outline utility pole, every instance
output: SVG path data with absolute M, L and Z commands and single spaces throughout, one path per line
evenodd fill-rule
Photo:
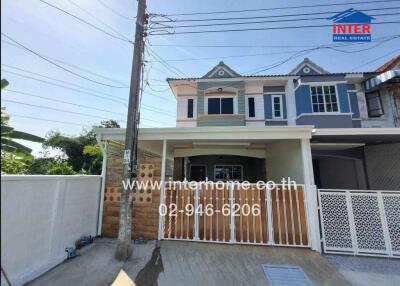
M 137 153 L 138 131 L 138 125 L 140 116 L 139 111 L 139 103 L 141 79 L 145 32 L 144 28 L 147 21 L 146 16 L 146 0 L 138 0 L 138 7 L 136 21 L 136 25 L 134 50 L 131 77 L 131 81 L 128 107 L 127 120 L 123 166 L 123 181 L 130 182 L 136 187 L 135 183 L 137 176 Z M 131 241 L 132 223 L 132 201 L 133 189 L 122 187 L 121 191 L 118 238 L 115 257 L 119 260 L 126 260 L 132 253 Z

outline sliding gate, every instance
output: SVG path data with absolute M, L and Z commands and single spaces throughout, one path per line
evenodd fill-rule
M 324 252 L 332 253 L 358 255 L 395 257 L 400 258 L 400 191 L 371 191 L 349 190 L 337 190 L 319 189 L 318 193 L 323 246 Z
M 159 229 L 160 239 L 171 240 L 183 240 L 220 243 L 231 243 L 309 247 L 308 226 L 306 203 L 306 196 L 302 185 L 288 189 L 280 186 L 270 190 L 258 188 L 255 184 L 248 187 L 224 183 L 217 186 L 207 186 L 198 183 L 194 188 L 176 187 L 166 187 L 162 195 L 160 207 L 160 225 Z

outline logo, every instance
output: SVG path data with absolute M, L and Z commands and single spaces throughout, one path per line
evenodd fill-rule
M 333 21 L 332 32 L 333 30 L 333 42 L 371 42 L 371 21 L 376 19 L 362 12 L 351 8 L 343 12 L 337 14 L 332 17 L 328 18 Z

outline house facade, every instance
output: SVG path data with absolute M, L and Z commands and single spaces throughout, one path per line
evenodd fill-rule
M 201 78 L 183 79 L 169 79 L 168 81 L 178 101 L 176 127 L 219 126 L 278 126 L 313 125 L 318 128 L 357 128 L 362 126 L 360 114 L 359 103 L 364 96 L 360 86 L 365 78 L 364 74 L 329 73 L 308 59 L 306 59 L 286 75 L 248 76 L 242 76 L 238 74 L 222 62 Z
M 357 243 L 336 239 L 335 229 L 337 215 L 328 216 L 350 203 L 361 210 L 366 202 L 351 200 L 352 193 L 371 192 L 378 199 L 369 203 L 378 211 L 370 215 L 379 215 L 378 201 L 388 192 L 398 192 L 400 188 L 400 130 L 392 118 L 399 108 L 393 105 L 391 110 L 382 103 L 383 111 L 378 111 L 380 100 L 369 94 L 377 91 L 381 99 L 389 95 L 392 101 L 398 99 L 398 65 L 386 65 L 388 70 L 362 73 L 330 73 L 307 58 L 286 75 L 242 76 L 222 62 L 200 78 L 167 79 L 172 91 L 177 100 L 176 128 L 143 128 L 139 130 L 138 181 L 197 181 L 195 190 L 177 187 L 150 188 L 134 194 L 134 235 L 149 238 L 304 247 L 321 251 L 321 238 L 329 249 L 329 239 L 334 239 L 332 250 L 342 249 L 348 253 L 358 253 Z M 117 219 L 122 177 L 125 129 L 97 129 L 98 139 L 104 151 L 103 171 L 104 199 L 102 227 L 104 235 L 115 236 L 118 229 Z M 194 207 L 210 204 L 220 212 L 226 202 L 261 206 L 259 216 L 224 216 L 216 212 L 209 218 L 195 213 L 185 214 L 187 205 Z M 204 190 L 200 183 L 206 180 L 222 183 L 224 190 Z M 159 206 L 166 205 L 167 214 L 172 203 L 182 215 L 159 216 Z M 250 182 L 253 187 L 249 190 L 230 188 L 228 181 Z M 268 192 L 254 186 L 259 181 L 273 181 L 278 185 Z M 350 225 L 349 215 L 342 217 L 351 237 L 361 236 Z M 328 199 L 325 224 L 319 221 L 324 198 Z M 300 188 L 295 190 L 282 184 L 283 179 L 295 181 Z M 381 254 L 393 256 L 387 241 Z M 326 236 L 320 237 L 320 222 L 325 226 Z M 396 214 L 400 209 L 394 208 Z
M 224 126 L 228 128 L 234 126 L 259 127 L 263 126 L 288 127 L 312 126 L 314 128 L 310 139 L 314 169 L 314 177 L 317 187 L 326 188 L 336 188 L 365 189 L 369 187 L 383 189 L 400 188 L 400 181 L 390 179 L 384 180 L 375 178 L 391 177 L 395 174 L 388 174 L 392 168 L 384 168 L 380 171 L 372 170 L 379 165 L 367 162 L 375 160 L 382 162 L 378 153 L 369 150 L 387 150 L 389 158 L 398 158 L 399 150 L 398 139 L 395 135 L 392 139 L 391 133 L 397 134 L 398 130 L 392 128 L 399 127 L 399 56 L 375 71 L 363 73 L 330 73 L 307 58 L 286 75 L 242 76 L 221 62 L 201 78 L 167 79 L 177 100 L 177 114 L 176 127 L 190 128 Z M 202 180 L 206 177 L 213 180 L 226 177 L 242 180 L 256 181 L 263 178 L 264 171 L 249 172 L 249 166 L 257 166 L 264 163 L 257 160 L 246 160 L 242 157 L 223 156 L 219 154 L 185 158 L 181 165 L 193 164 L 181 172 L 189 179 Z M 400 171 L 397 164 L 393 172 Z M 354 134 L 346 138 L 344 134 Z M 333 175 L 330 170 L 336 170 Z M 224 167 L 227 171 L 220 171 Z

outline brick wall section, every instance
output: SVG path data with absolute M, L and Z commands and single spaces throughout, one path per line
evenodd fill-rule
M 400 190 L 400 143 L 395 143 L 391 144 L 387 144 L 371 146 L 365 146 L 365 155 L 368 178 L 370 186 L 370 189 L 377 190 Z
M 122 158 L 113 156 L 107 160 L 106 190 L 105 191 L 103 215 L 102 235 L 108 237 L 117 237 L 119 224 L 120 193 L 122 188 Z M 158 209 L 160 201 L 160 190 L 156 189 L 150 190 L 150 188 L 135 194 L 133 206 L 133 223 L 132 228 L 133 230 L 132 237 L 135 238 L 142 236 L 146 239 L 157 239 L 158 235 L 158 228 L 159 214 Z M 161 170 L 161 160 L 150 160 L 144 159 L 139 162 L 139 180 L 160 180 Z M 149 177 L 149 169 L 151 169 L 151 177 Z M 145 199 L 140 201 L 141 196 Z

